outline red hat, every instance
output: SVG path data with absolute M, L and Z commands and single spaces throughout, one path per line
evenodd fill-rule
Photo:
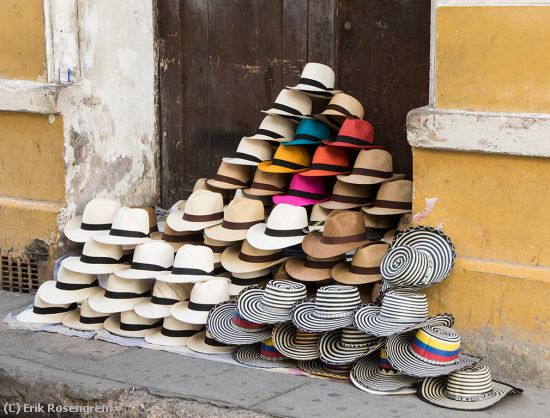
M 323 140 L 322 142 L 327 145 L 338 147 L 342 147 L 363 149 L 384 148 L 383 146 L 374 146 L 374 128 L 370 122 L 360 119 L 352 119 L 348 118 L 344 122 L 341 127 L 337 137 L 334 141 L 328 140 Z
M 301 173 L 304 176 L 334 176 L 351 172 L 347 150 L 323 146 L 319 146 L 315 152 L 312 161 L 312 163 L 309 170 Z

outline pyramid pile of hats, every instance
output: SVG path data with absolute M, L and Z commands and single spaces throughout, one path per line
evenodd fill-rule
M 33 308 L 18 315 L 20 321 L 54 323 L 81 330 L 102 329 L 124 337 L 143 337 L 149 344 L 185 347 L 206 354 L 231 353 L 238 363 L 265 368 L 298 367 L 306 374 L 351 381 L 357 388 L 382 395 L 417 393 L 420 398 L 438 405 L 460 409 L 483 409 L 520 389 L 491 380 L 489 369 L 476 357 L 461 352 L 461 336 L 453 329 L 454 317 L 446 313 L 429 316 L 427 298 L 420 290 L 441 282 L 451 273 L 456 253 L 450 238 L 438 230 L 426 227 L 409 227 L 412 198 L 412 182 L 393 172 L 392 155 L 375 143 L 374 127 L 364 118 L 364 107 L 353 97 L 335 89 L 335 74 L 329 66 L 308 62 L 297 85 L 282 90 L 254 135 L 243 137 L 233 155 L 222 159 L 214 178 L 198 180 L 189 199 L 173 204 L 162 232 L 152 232 L 157 224 L 150 210 L 124 207 L 109 199 L 94 199 L 86 206 L 82 216 L 69 221 L 64 232 L 69 239 L 84 244 L 81 256 L 63 259 L 55 281 L 46 282 L 39 288 Z M 313 100 L 329 100 L 323 112 L 312 116 Z M 100 287 L 97 275 L 108 275 Z

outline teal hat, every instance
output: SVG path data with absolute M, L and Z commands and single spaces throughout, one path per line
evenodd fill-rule
M 293 141 L 281 143 L 285 146 L 292 145 L 315 145 L 319 144 L 321 140 L 330 138 L 330 130 L 329 126 L 315 119 L 304 119 L 297 125 Z

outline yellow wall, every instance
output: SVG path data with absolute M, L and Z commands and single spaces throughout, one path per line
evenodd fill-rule
M 436 107 L 443 108 L 470 109 L 474 110 L 534 112 L 542 113 L 550 111 L 550 96 L 549 92 L 550 80 L 550 7 L 521 7 L 439 7 L 437 13 L 436 66 Z
M 46 81 L 46 62 L 43 0 L 0 0 L 0 78 L 27 80 L 35 80 Z

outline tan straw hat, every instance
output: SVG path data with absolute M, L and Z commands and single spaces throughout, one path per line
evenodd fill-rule
M 362 208 L 367 213 L 377 215 L 390 215 L 411 212 L 412 208 L 412 201 L 413 185 L 412 181 L 406 180 L 396 180 L 394 181 L 382 184 L 378 192 L 374 206 L 369 208 Z
M 338 179 L 335 184 L 333 190 L 330 200 L 320 203 L 320 206 L 326 209 L 349 209 L 368 205 L 374 201 L 374 192 L 372 186 L 364 185 L 359 185 L 346 183 Z
M 265 269 L 282 263 L 291 257 L 285 257 L 283 253 L 280 249 L 272 250 L 261 250 L 254 247 L 245 239 L 242 244 L 236 244 L 229 247 L 222 253 L 221 261 L 224 268 L 232 273 L 247 273 Z
M 261 112 L 270 115 L 276 115 L 284 117 L 296 122 L 298 122 L 302 119 L 307 118 L 311 118 L 312 104 L 311 98 L 301 92 L 288 89 L 282 89 L 271 108 Z
M 310 214 L 309 221 L 309 231 L 321 231 L 324 229 L 324 225 L 327 217 L 332 210 L 323 208 L 319 203 L 313 206 Z
M 323 259 L 315 258 L 308 255 L 305 260 L 301 259 L 290 259 L 285 264 L 286 271 L 290 277 L 296 280 L 314 282 L 327 280 L 331 279 L 331 269 L 337 264 L 345 260 L 345 255 L 343 254 L 337 256 Z
M 393 163 L 391 154 L 387 151 L 380 149 L 372 149 L 370 150 L 362 150 L 357 157 L 351 174 L 338 176 L 338 179 L 346 183 L 361 184 L 374 184 L 383 183 L 403 178 L 405 174 L 393 174 Z
M 243 138 L 281 142 L 289 142 L 294 138 L 295 128 L 296 127 L 295 123 L 288 119 L 270 115 L 266 115 L 262 121 L 255 135 Z
M 332 276 L 336 282 L 351 285 L 357 285 L 366 284 L 378 281 L 382 279 L 380 272 L 380 267 L 382 260 L 388 249 L 388 244 L 378 242 L 369 244 L 357 249 L 352 259 L 351 266 L 345 262 L 340 263 L 333 267 L 332 272 Z
M 398 224 L 396 229 L 394 229 L 387 231 L 382 240 L 390 245 L 392 243 L 397 233 L 402 232 L 408 228 L 412 225 L 412 213 L 405 213 L 400 216 Z
M 164 241 L 172 246 L 174 252 L 177 252 L 182 246 L 186 244 L 201 245 L 203 238 L 203 232 L 199 230 L 200 231 L 181 231 L 179 232 L 174 230 L 167 224 L 165 224 L 162 233 L 158 232 L 151 234 L 151 240 L 160 240 Z M 180 215 L 183 216 L 183 210 Z
M 288 188 L 290 180 L 290 176 L 287 174 L 265 172 L 261 170 L 256 170 L 251 186 L 248 188 L 243 190 L 243 195 L 264 196 L 272 196 L 282 194 L 286 192 Z
M 271 160 L 273 150 L 269 142 L 243 137 L 240 142 L 235 153 L 234 157 L 224 157 L 223 161 L 230 164 L 256 166 L 261 162 Z
M 346 118 L 350 118 L 363 119 L 364 115 L 364 111 L 363 107 L 359 101 L 350 95 L 343 93 L 337 93 L 332 98 L 324 111 L 320 114 L 314 115 L 316 119 L 320 120 L 335 129 L 339 129 Z
M 243 197 L 232 200 L 225 210 L 222 224 L 207 228 L 204 233 L 208 237 L 216 240 L 230 242 L 245 240 L 248 229 L 254 225 L 265 221 L 264 207 L 262 201 L 249 199 Z
M 199 190 L 192 193 L 186 203 L 183 213 L 177 212 L 171 213 L 168 217 L 166 222 L 173 230 L 180 231 L 198 231 L 208 227 L 216 225 L 222 222 L 223 216 L 223 198 L 221 194 L 207 190 Z
M 204 238 L 204 246 L 208 247 L 212 250 L 215 264 L 221 262 L 221 258 L 222 254 L 227 247 L 233 244 L 233 242 L 229 242 L 225 241 L 215 240 L 205 235 Z
M 207 185 L 218 189 L 231 190 L 235 190 L 245 188 L 249 186 L 252 176 L 254 170 L 254 166 L 232 164 L 222 161 L 218 168 L 217 173 L 213 179 L 207 179 Z

